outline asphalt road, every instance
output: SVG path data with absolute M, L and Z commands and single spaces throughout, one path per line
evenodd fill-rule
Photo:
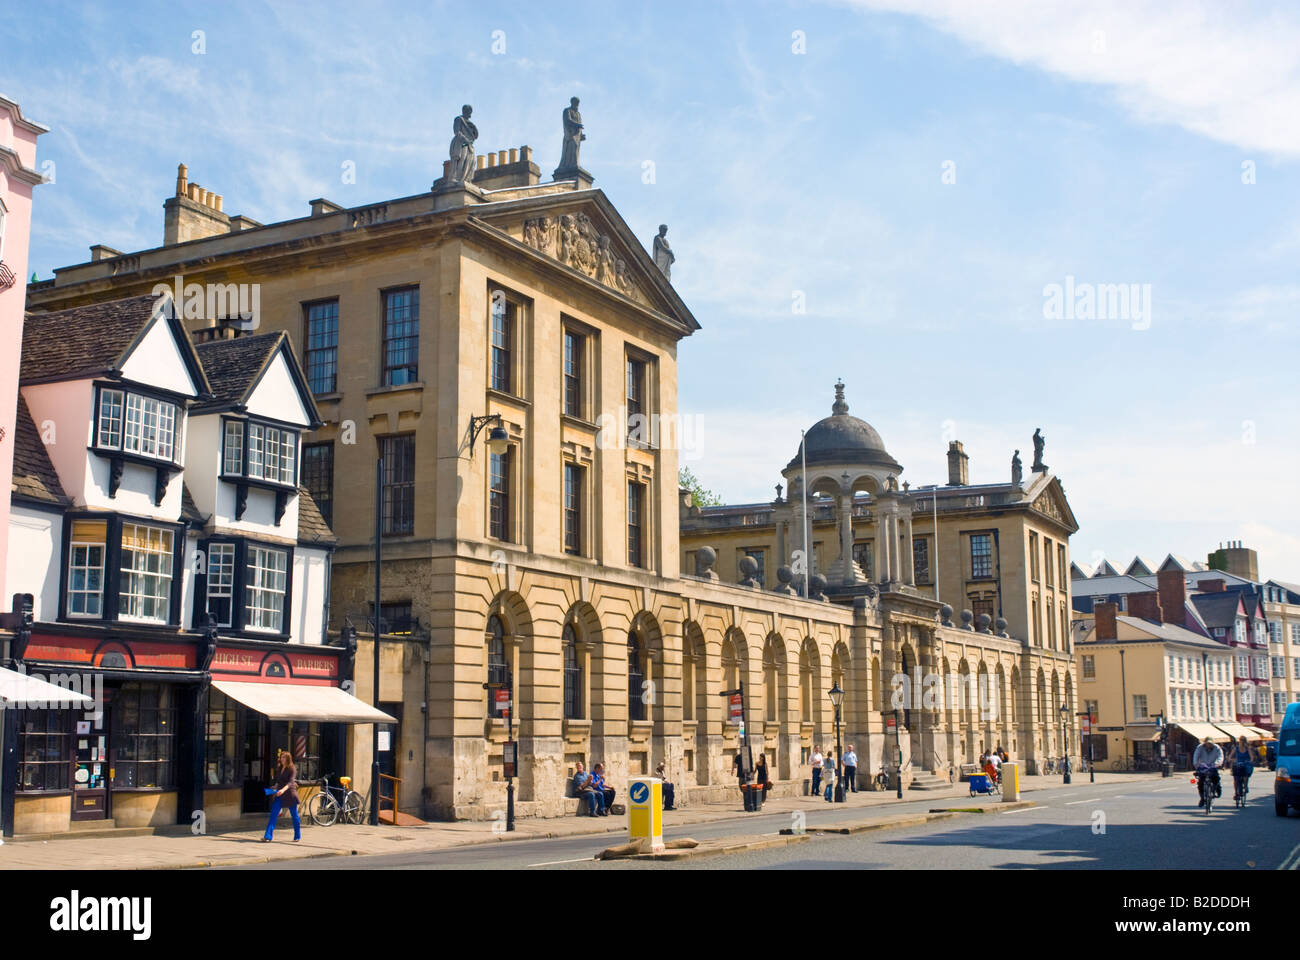
M 594 853 L 618 841 L 620 834 L 496 843 L 412 853 L 296 861 L 229 869 L 599 869 L 978 869 L 985 868 L 1080 869 L 1271 869 L 1300 859 L 1300 814 L 1281 819 L 1273 813 L 1270 778 L 1255 778 L 1248 808 L 1238 811 L 1231 802 L 1231 778 L 1226 778 L 1225 795 L 1208 818 L 1197 808 L 1195 790 L 1184 775 L 1169 779 L 1141 778 L 1130 783 L 1076 786 L 1024 795 L 1039 806 L 1012 811 L 962 815 L 925 825 L 852 835 L 817 835 L 818 827 L 890 813 L 918 813 L 934 807 L 960 807 L 960 800 L 921 799 L 869 810 L 830 807 L 807 812 L 808 841 L 782 847 L 673 862 L 594 862 Z M 665 837 L 689 836 L 702 840 L 741 834 L 773 834 L 790 824 L 790 814 L 748 816 L 676 828 Z

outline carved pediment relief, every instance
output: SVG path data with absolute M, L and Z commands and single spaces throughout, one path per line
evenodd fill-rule
M 633 281 L 626 260 L 620 256 L 609 234 L 601 233 L 594 222 L 583 211 L 531 218 L 524 222 L 523 239 L 526 244 L 640 303 L 645 303 L 646 299 Z
M 1063 524 L 1068 525 L 1069 519 L 1053 491 L 1049 490 L 1039 496 L 1033 503 L 1033 509 L 1050 517 Z

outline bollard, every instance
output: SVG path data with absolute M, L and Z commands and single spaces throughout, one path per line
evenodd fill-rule
M 1020 800 L 1020 763 L 1015 761 L 1003 762 L 1000 769 L 1001 777 L 1002 802 L 1014 802 Z
M 662 834 L 662 780 L 650 777 L 642 777 L 629 780 L 628 791 L 628 800 L 629 833 L 631 841 L 645 840 L 651 852 L 660 852 L 664 850 Z

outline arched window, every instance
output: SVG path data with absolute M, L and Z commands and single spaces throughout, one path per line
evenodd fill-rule
M 582 719 L 583 715 L 581 665 L 578 654 L 576 634 L 571 624 L 566 624 L 563 629 L 562 638 L 564 677 L 564 718 L 569 719 Z
M 699 656 L 696 643 L 689 636 L 684 638 L 682 672 L 682 712 L 684 721 L 695 721 L 695 703 L 697 695 L 697 660 Z
M 500 617 L 495 614 L 489 617 L 486 632 L 487 664 L 487 682 L 491 685 L 506 686 L 508 676 L 504 638 L 505 634 L 504 625 Z M 488 698 L 490 712 L 494 712 L 495 696 L 493 688 L 488 689 Z
M 723 676 L 724 689 L 733 690 L 738 688 L 741 675 L 739 657 L 734 638 L 727 637 L 722 645 L 721 661 Z
M 779 677 L 777 657 L 777 650 L 774 644 L 769 644 L 764 656 L 763 672 L 764 690 L 765 722 L 775 724 L 778 720 L 778 699 Z
M 643 698 L 644 676 L 641 643 L 635 631 L 630 631 L 628 637 L 628 696 L 629 718 L 634 721 L 642 721 L 646 719 L 645 703 Z

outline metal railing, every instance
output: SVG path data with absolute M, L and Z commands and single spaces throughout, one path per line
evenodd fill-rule
M 382 822 L 386 803 L 391 803 L 392 823 L 396 824 L 398 811 L 400 785 L 402 781 L 398 778 L 380 773 L 379 778 L 379 793 L 378 812 L 380 821 Z M 384 794 L 384 787 L 386 783 L 391 784 L 392 792 L 391 796 Z
M 0 261 L 0 290 L 8 289 L 14 285 L 17 279 L 11 268 L 2 261 Z

